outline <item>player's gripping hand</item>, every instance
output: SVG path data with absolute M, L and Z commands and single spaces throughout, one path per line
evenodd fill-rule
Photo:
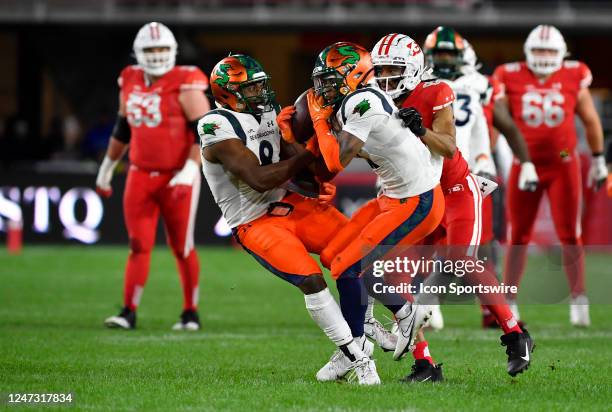
M 333 106 L 324 106 L 322 97 L 317 97 L 311 88 L 307 94 L 307 100 L 310 115 L 318 142 L 318 147 L 328 170 L 333 173 L 339 173 L 343 168 L 340 159 L 340 150 L 338 141 L 332 133 L 328 121 L 333 112 Z
M 296 141 L 295 137 L 291 128 L 291 123 L 292 115 L 296 112 L 295 106 L 285 106 L 280 112 L 277 116 L 276 120 L 280 130 L 282 138 L 288 143 L 295 143 Z
M 327 122 L 333 112 L 333 106 L 324 106 L 323 102 L 323 98 L 316 96 L 313 89 L 309 89 L 307 94 L 307 98 L 309 113 L 316 132 L 317 127 L 325 127 L 326 125 L 329 130 L 329 126 Z
M 112 194 L 111 179 L 112 181 L 113 171 L 117 164 L 119 160 L 112 160 L 107 156 L 105 156 L 101 164 L 97 175 L 96 182 L 96 192 L 101 196 L 105 198 L 109 198 Z
M 181 197 L 185 196 L 190 192 L 191 188 L 195 182 L 200 172 L 198 163 L 191 159 L 187 159 L 183 168 L 175 174 L 168 184 L 169 187 L 173 187 L 174 189 L 173 195 L 176 197 Z
M 474 174 L 491 180 L 495 180 L 496 171 L 495 166 L 492 159 L 486 155 L 483 154 L 478 157 L 473 168 L 472 173 Z
M 604 156 L 600 154 L 592 157 L 588 177 L 587 183 L 587 187 L 592 188 L 596 191 L 600 189 L 606 180 L 608 176 L 608 172 Z
M 422 125 L 423 121 L 421 115 L 415 107 L 411 107 L 409 108 L 404 108 L 400 109 L 397 113 L 397 117 L 401 119 L 404 127 L 409 128 L 415 135 L 419 137 L 423 137 L 426 133 L 427 129 Z
M 535 192 L 538 186 L 539 180 L 534 164 L 531 162 L 525 162 L 521 164 L 521 169 L 519 175 L 518 184 L 519 190 L 526 191 Z
M 336 186 L 333 184 L 329 182 L 321 182 L 320 185 L 320 192 L 318 198 L 321 202 L 327 203 L 331 203 L 335 197 L 336 193 Z

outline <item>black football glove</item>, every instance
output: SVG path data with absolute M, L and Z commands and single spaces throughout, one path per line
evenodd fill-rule
M 427 129 L 423 126 L 422 121 L 422 117 L 416 108 L 412 107 L 408 108 L 403 108 L 398 111 L 397 115 L 402 121 L 403 127 L 409 128 L 415 135 L 419 137 L 423 137 L 426 133 Z

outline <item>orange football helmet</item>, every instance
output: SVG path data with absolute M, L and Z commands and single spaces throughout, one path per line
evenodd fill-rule
M 271 77 L 264 71 L 262 66 L 252 57 L 240 54 L 233 55 L 229 56 L 223 59 L 213 68 L 211 76 L 211 87 L 213 95 L 218 106 L 239 112 L 258 114 L 273 110 L 274 106 L 275 93 L 270 88 Z
M 332 105 L 339 101 L 347 95 L 360 87 L 365 85 L 372 77 L 373 73 L 373 66 L 369 52 L 361 46 L 350 42 L 337 42 L 327 47 L 318 55 L 316 63 L 312 73 L 312 78 L 314 85 L 314 90 L 317 96 L 322 96 L 326 106 Z

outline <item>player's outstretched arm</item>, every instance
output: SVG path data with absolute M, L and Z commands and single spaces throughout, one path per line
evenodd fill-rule
M 495 101 L 493 113 L 493 124 L 505 137 L 514 155 L 518 158 L 521 163 L 531 162 L 526 143 L 522 134 L 514 122 L 508 108 L 508 104 L 505 98 L 500 98 Z
M 350 162 L 361 150 L 365 142 L 354 135 L 350 133 L 343 129 L 338 135 L 339 151 L 339 157 L 342 167 L 346 167 Z
M 128 148 L 131 135 L 131 130 L 126 117 L 125 106 L 122 101 L 120 93 L 119 100 L 119 109 L 116 122 L 109 143 L 106 154 L 100 166 L 96 180 L 96 191 L 102 196 L 107 198 L 111 196 L 112 192 L 111 182 L 114 169 L 119 161 L 124 155 Z
M 259 192 L 264 192 L 278 187 L 288 180 L 304 167 L 311 163 L 316 159 L 312 152 L 306 150 L 288 159 L 267 165 L 260 165 L 258 160 L 254 153 L 247 149 L 240 139 L 227 139 L 204 148 L 203 154 L 206 160 L 215 163 L 220 163 L 233 174 L 248 184 L 250 187 Z
M 596 191 L 602 186 L 607 177 L 607 170 L 606 163 L 603 152 L 604 148 L 603 130 L 599 116 L 595 108 L 591 94 L 588 88 L 582 88 L 578 94 L 578 99 L 576 107 L 576 111 L 583 123 L 585 128 L 586 138 L 592 154 L 591 165 L 587 182 L 589 187 L 594 187 Z
M 431 129 L 424 127 L 422 123 L 422 117 L 418 110 L 412 107 L 408 108 L 403 108 L 398 111 L 397 115 L 401 120 L 404 127 L 408 128 L 426 144 L 431 151 L 447 158 L 452 158 L 456 152 L 455 131 L 454 118 L 451 106 L 438 110 L 434 115 Z
M 336 175 L 336 173 L 332 173 L 326 166 L 324 161 L 321 156 L 317 156 L 316 160 L 307 166 L 311 173 L 321 182 L 327 182 L 333 179 Z M 281 160 L 285 160 L 309 150 L 299 143 L 288 143 L 284 138 L 281 141 L 281 151 L 280 156 Z M 318 148 L 317 143 L 312 141 L 317 137 L 313 137 L 308 143 L 313 143 L 313 148 Z

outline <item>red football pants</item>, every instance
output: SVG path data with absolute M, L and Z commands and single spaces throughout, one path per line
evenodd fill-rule
M 174 173 L 147 172 L 132 166 L 129 171 L 123 201 L 125 221 L 128 233 L 130 250 L 125 272 L 124 305 L 133 310 L 138 306 L 143 289 L 149 274 L 150 255 L 155 243 L 156 231 L 160 212 L 163 217 L 167 240 L 176 259 L 183 289 L 184 309 L 197 309 L 199 264 L 194 248 L 193 234 L 200 187 L 200 174 L 192 187 L 187 189 L 183 186 L 167 186 Z
M 542 167 L 535 165 L 540 181 L 538 188 L 534 193 L 518 190 L 518 179 L 520 168 L 519 163 L 514 163 L 510 173 L 508 185 L 507 210 L 509 221 L 509 250 L 506 257 L 504 272 L 504 280 L 506 284 L 518 286 L 524 272 L 527 254 L 527 245 L 531 238 L 533 227 L 542 196 L 546 193 L 549 200 L 553 222 L 562 247 L 563 263 L 568 280 L 572 296 L 583 294 L 585 290 L 584 267 L 584 257 L 582 246 L 580 221 L 581 185 L 581 173 L 578 155 L 574 154 L 555 166 Z

